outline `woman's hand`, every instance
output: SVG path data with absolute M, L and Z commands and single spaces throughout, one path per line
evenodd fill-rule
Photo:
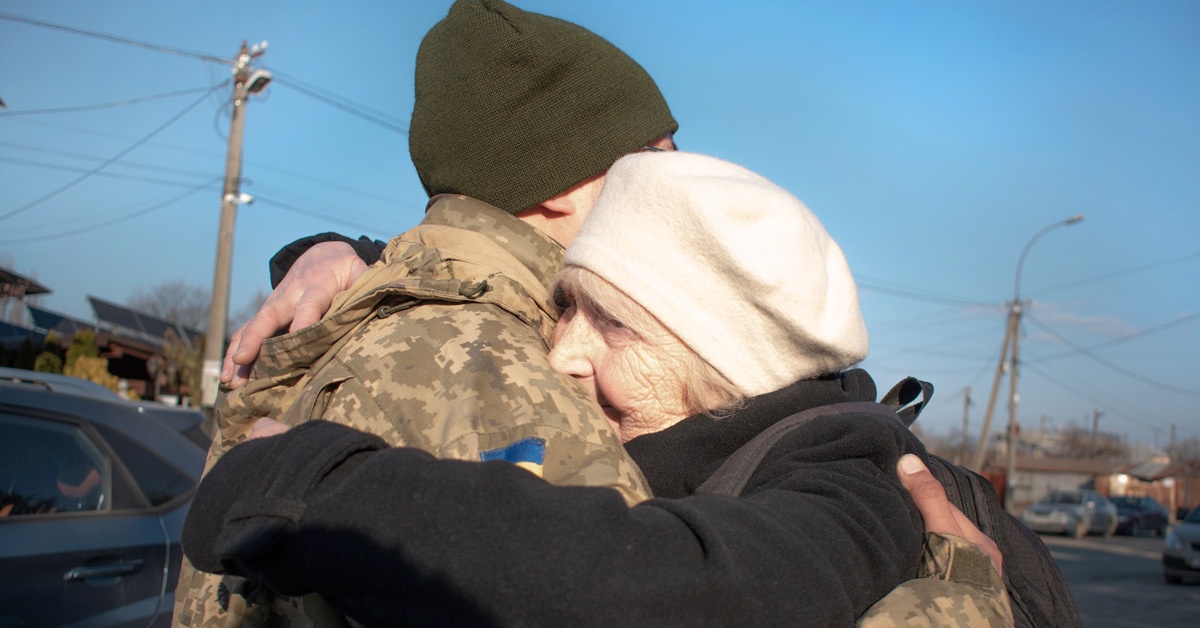
M 933 532 L 958 536 L 966 539 L 989 557 L 997 572 L 1002 575 L 1002 555 L 996 543 L 981 531 L 957 508 L 950 503 L 941 484 L 926 467 L 919 457 L 908 453 L 900 458 L 898 466 L 898 473 L 901 484 L 909 491 L 923 519 L 926 532 Z

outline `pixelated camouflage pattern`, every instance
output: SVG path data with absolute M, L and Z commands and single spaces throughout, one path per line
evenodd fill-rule
M 246 386 L 221 396 L 217 405 L 220 433 L 209 452 L 206 470 L 230 447 L 244 440 L 258 417 L 270 417 L 290 425 L 321 417 L 377 434 L 391 444 L 419 447 L 444 458 L 479 460 L 479 453 L 531 437 L 546 440 L 543 478 L 557 484 L 613 487 L 632 505 L 650 497 L 648 486 L 602 413 L 581 387 L 549 366 L 548 353 L 557 316 L 550 288 L 562 261 L 563 247 L 527 224 L 489 205 L 462 196 L 435 196 L 422 224 L 390 242 L 381 259 L 339 297 L 321 323 L 267 341 Z M 196 571 L 186 561 L 177 592 L 175 623 L 190 628 L 216 626 L 333 626 L 346 624 L 319 596 L 274 597 L 264 590 L 247 599 L 252 583 Z
M 992 566 L 986 554 L 961 537 L 936 533 L 926 533 L 922 561 L 917 578 L 903 583 L 871 607 L 856 623 L 861 628 L 922 627 L 1009 628 L 1015 625 L 1008 596 L 1001 577 Z

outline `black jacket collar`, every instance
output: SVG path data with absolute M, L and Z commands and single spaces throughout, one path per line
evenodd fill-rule
M 753 398 L 743 408 L 727 418 L 716 420 L 704 415 L 693 416 L 662 431 L 641 436 L 626 443 L 626 448 L 641 469 L 656 497 L 680 497 L 689 495 L 713 473 L 727 457 L 755 436 L 783 418 L 812 407 L 848 401 L 875 401 L 876 386 L 868 374 L 859 368 L 837 374 L 810 380 L 803 380 L 777 391 Z

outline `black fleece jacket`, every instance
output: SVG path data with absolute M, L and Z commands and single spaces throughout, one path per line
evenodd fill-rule
M 311 422 L 282 435 L 236 446 L 217 463 L 199 488 L 184 528 L 185 554 L 200 569 L 255 578 L 282 594 L 320 593 L 345 614 L 367 625 L 635 626 L 849 626 L 872 603 L 915 574 L 923 532 L 921 519 L 895 476 L 898 456 L 924 450 L 901 424 L 864 415 L 842 415 L 814 420 L 780 441 L 739 498 L 692 492 L 739 446 L 780 419 L 806 408 L 840 401 L 874 401 L 875 386 L 864 371 L 852 370 L 834 377 L 803 382 L 753 400 L 744 410 L 719 421 L 701 415 L 627 443 L 658 497 L 630 509 L 611 489 L 552 486 L 510 463 L 443 461 L 411 448 L 387 448 L 377 437 L 327 422 Z
M 334 232 L 327 232 L 301 238 L 285 246 L 269 260 L 269 270 L 272 289 L 276 288 L 299 257 L 314 245 L 324 242 L 335 241 L 343 242 L 351 246 L 359 257 L 369 266 L 379 260 L 386 245 L 383 241 L 371 239 L 367 236 L 361 236 L 356 240 Z

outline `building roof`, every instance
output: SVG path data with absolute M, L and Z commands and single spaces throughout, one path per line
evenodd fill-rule
M 51 292 L 51 290 L 34 280 L 23 276 L 4 268 L 0 268 L 0 296 L 16 296 L 46 294 Z
M 203 336 L 203 332 L 178 324 L 174 323 L 89 295 L 88 299 L 102 327 L 106 327 L 118 335 L 138 338 L 159 346 L 169 329 L 178 337 L 187 341 Z
M 1015 462 L 1015 468 L 1020 471 L 1030 471 L 1072 473 L 1080 473 L 1092 475 L 1105 475 L 1117 472 L 1123 463 L 1104 460 L 1036 457 L 1018 457 Z M 997 464 L 995 460 L 991 464 L 987 465 L 990 470 L 1002 470 L 1003 462 Z
M 42 333 L 46 333 L 52 330 L 66 337 L 72 337 L 77 331 L 93 329 L 97 326 L 93 323 L 82 321 L 50 310 L 26 304 L 26 308 L 33 320 L 34 329 Z

